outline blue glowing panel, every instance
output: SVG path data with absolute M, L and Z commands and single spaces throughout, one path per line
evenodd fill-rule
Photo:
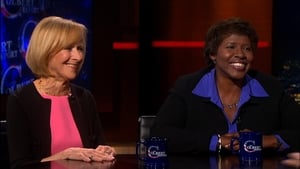
M 21 1 L 11 0 L 1 0 L 0 27 L 0 69 L 0 94 L 9 94 L 19 87 L 31 82 L 35 78 L 25 63 L 25 55 L 31 34 L 38 21 L 47 16 L 54 15 L 72 19 L 81 23 L 87 26 L 89 30 L 91 29 L 92 7 L 92 0 L 25 0 Z M 91 82 L 91 42 L 88 41 L 87 48 L 87 53 L 85 63 L 79 76 L 74 82 L 86 88 L 90 88 Z M 89 33 L 88 40 L 92 39 L 91 38 Z

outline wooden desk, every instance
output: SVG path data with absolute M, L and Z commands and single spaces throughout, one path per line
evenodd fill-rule
M 237 156 L 228 156 L 220 158 L 216 156 L 168 156 L 168 166 L 161 168 L 152 165 L 143 165 L 143 163 L 137 160 L 136 155 L 118 155 L 113 163 L 111 162 L 103 162 L 105 163 L 95 162 L 89 163 L 80 161 L 66 160 L 62 160 L 49 163 L 44 163 L 31 166 L 24 169 L 234 169 L 296 169 L 298 168 L 294 167 L 290 167 L 282 165 L 280 161 L 284 159 L 284 157 L 265 157 L 263 161 L 256 165 L 252 164 L 252 166 L 242 166 Z

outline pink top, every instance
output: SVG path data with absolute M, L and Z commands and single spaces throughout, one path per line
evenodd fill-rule
M 50 118 L 51 138 L 52 136 L 51 145 L 51 153 L 54 154 L 67 148 L 72 147 L 83 147 L 82 141 L 78 130 L 74 120 L 73 117 L 68 100 L 68 96 L 59 96 L 41 95 L 45 98 L 51 99 L 51 113 Z

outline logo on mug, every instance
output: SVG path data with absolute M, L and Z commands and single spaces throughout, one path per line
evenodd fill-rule
M 159 151 L 159 146 L 150 146 L 148 149 L 148 155 L 150 158 L 154 158 L 165 157 L 167 156 L 165 152 L 163 151 Z
M 244 150 L 247 152 L 251 153 L 257 151 L 261 151 L 261 146 L 257 146 L 255 145 L 255 141 L 253 140 L 247 140 L 246 142 L 245 140 L 244 146 Z

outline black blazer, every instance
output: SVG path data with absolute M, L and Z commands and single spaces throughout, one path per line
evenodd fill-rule
M 13 94 L 8 97 L 7 106 L 7 120 L 8 124 L 7 128 L 9 156 L 11 165 L 12 168 L 32 163 L 39 162 L 41 159 L 51 155 L 51 142 L 50 119 L 51 100 L 42 98 L 32 83 L 30 84 L 18 90 Z M 96 109 L 96 105 L 93 97 L 89 91 L 81 87 L 75 85 L 71 85 L 72 96 L 69 97 L 69 101 L 72 113 L 83 143 L 84 147 L 89 148 L 95 148 L 100 144 L 104 144 L 105 142 L 99 117 Z
M 198 96 L 192 93 L 192 91 L 202 76 L 212 69 L 206 67 L 205 69 L 179 78 L 176 82 L 174 86 L 170 91 L 168 96 L 157 114 L 156 122 L 151 130 L 151 136 L 164 136 L 168 138 L 168 149 L 170 153 L 194 153 L 209 152 L 209 146 L 212 135 L 227 133 L 228 129 L 226 118 L 221 109 L 207 98 Z M 278 134 L 291 146 L 291 150 L 299 150 L 300 140 L 299 142 L 300 124 L 300 107 L 290 96 L 285 93 L 279 81 L 274 78 L 252 70 L 248 73 L 251 77 L 259 81 L 269 95 L 269 97 L 251 97 L 250 100 L 241 107 L 237 120 L 238 130 L 249 129 L 267 134 Z

